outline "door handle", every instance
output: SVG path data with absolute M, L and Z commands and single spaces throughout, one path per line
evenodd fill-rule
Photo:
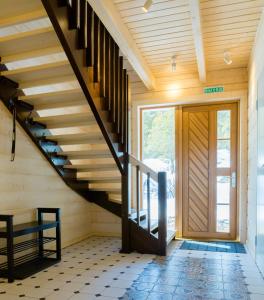
M 232 188 L 236 188 L 236 180 L 237 182 L 236 176 L 236 172 L 232 172 L 231 179 L 231 184 Z

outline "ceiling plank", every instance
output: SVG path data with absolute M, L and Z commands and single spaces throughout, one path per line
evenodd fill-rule
M 124 23 L 113 2 L 109 1 L 90 0 L 88 1 L 93 8 L 96 13 L 102 21 L 112 36 L 119 46 L 122 53 L 126 56 L 128 60 L 147 88 L 151 90 L 155 88 L 156 84 L 155 82 L 155 78 L 137 46 L 128 29 Z
M 202 82 L 206 82 L 206 67 L 204 50 L 203 39 L 202 29 L 201 22 L 201 17 L 199 0 L 190 0 L 190 9 L 191 13 L 192 25 L 194 39 L 196 54 L 197 61 L 198 67 L 199 77 Z

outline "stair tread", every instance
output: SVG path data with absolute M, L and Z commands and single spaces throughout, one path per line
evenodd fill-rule
M 80 132 L 78 133 L 54 135 L 50 134 L 49 139 L 55 140 L 59 142 L 59 143 L 65 141 L 69 141 L 71 142 L 76 140 L 77 139 L 84 138 L 88 140 L 92 139 L 96 139 L 103 136 L 102 135 L 101 133 L 92 133 L 94 132 L 86 133 L 80 133 Z
M 72 101 L 72 99 L 67 100 L 66 98 L 63 102 L 63 100 L 49 101 L 33 100 L 29 100 L 28 103 L 33 104 L 35 109 L 38 113 L 39 115 L 43 116 L 44 114 L 47 116 L 67 114 L 80 113 L 88 111 L 91 111 L 90 107 L 88 104 L 86 99 L 79 98 L 76 100 Z
M 1 62 L 4 64 L 18 61 L 29 60 L 40 57 L 44 56 L 58 53 L 62 53 L 64 54 L 63 48 L 62 47 L 58 45 L 58 46 L 44 48 L 38 49 L 31 51 L 27 51 L 20 53 L 19 53 L 12 55 L 2 56 L 1 58 Z
M 53 128 L 51 127 L 58 128 L 63 128 L 77 126 L 84 126 L 88 125 L 97 124 L 94 117 L 92 113 L 87 111 L 88 112 L 84 112 L 77 114 L 56 115 L 54 116 L 34 117 L 34 120 L 39 122 L 43 122 L 48 125 L 48 128 Z
M 44 93 L 42 94 L 52 91 L 62 91 L 62 90 L 66 91 L 75 88 L 79 88 L 79 84 L 75 77 L 73 73 L 69 74 L 71 75 L 62 75 L 54 77 L 50 77 L 42 79 L 33 80 L 25 81 L 21 81 L 19 84 L 20 89 L 31 89 L 30 93 L 26 92 L 26 95 L 30 95 L 38 93 Z
M 1 18 L 0 23 L 0 27 L 6 27 L 13 26 L 20 23 L 23 23 L 41 18 L 42 17 L 47 16 L 47 14 L 44 8 L 43 7 L 39 7 L 39 8 L 32 11 L 22 12 L 24 13 L 19 14 L 15 14 L 11 16 L 9 16 L 5 18 Z
M 112 157 L 112 155 L 109 150 L 109 152 L 100 152 L 96 151 L 92 152 L 92 150 L 89 154 L 89 152 L 86 152 L 79 154 L 79 152 L 61 152 L 57 154 L 62 155 L 67 155 L 69 160 L 73 160 L 88 159 L 95 158 L 93 159 L 99 158 L 108 158 Z
M 2 56 L 13 55 L 24 52 L 28 51 L 32 51 L 43 47 L 43 40 L 45 40 L 45 47 L 49 47 L 58 45 L 58 39 L 52 27 L 46 27 L 48 28 L 39 29 L 22 34 L 14 35 L 4 38 L 0 38 L 0 50 Z
M 47 78 L 50 79 L 54 77 L 60 76 L 60 74 L 64 76 L 73 74 L 72 69 L 68 62 L 69 61 L 64 60 L 59 62 L 44 64 L 32 67 L 22 68 L 21 68 L 14 70 L 5 71 L 1 72 L 1 75 L 19 83 L 22 82 L 41 79 L 42 80 Z
M 77 178 L 80 179 L 84 179 L 96 181 L 100 181 L 105 180 L 103 181 L 112 180 L 120 180 L 121 178 L 120 172 L 115 170 L 111 171 L 107 171 L 105 170 L 101 171 L 97 170 L 99 171 L 82 172 L 78 172 L 77 170 Z
M 97 137 L 92 139 L 86 138 L 88 137 L 83 137 L 82 139 L 80 138 L 81 139 L 76 138 L 71 140 L 65 141 L 61 141 L 60 144 L 62 146 L 77 145 L 90 144 L 94 144 L 99 145 L 106 144 L 105 140 L 101 137 Z
M 64 101 L 66 95 L 70 95 L 71 98 L 72 96 L 73 95 L 77 93 L 80 94 L 84 95 L 81 89 L 80 88 L 75 88 L 67 90 L 57 91 L 51 91 L 46 93 L 42 93 L 29 95 L 19 96 L 19 100 L 28 101 L 32 99 L 33 99 L 36 101 L 43 99 L 41 100 L 46 100 L 49 98 L 54 98 L 54 102 L 60 95 Z

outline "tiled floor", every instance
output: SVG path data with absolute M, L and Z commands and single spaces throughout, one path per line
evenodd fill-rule
M 0 300 L 30 299 L 61 300 L 73 299 L 86 300 L 100 299 L 109 300 L 118 299 L 153 300 L 160 299 L 187 300 L 191 299 L 214 300 L 222 299 L 227 300 L 239 299 L 264 300 L 264 282 L 249 254 L 236 254 L 198 251 L 178 250 L 180 242 L 173 242 L 169 255 L 165 258 L 156 257 L 134 253 L 127 255 L 119 254 L 120 240 L 115 238 L 92 238 L 63 250 L 63 259 L 61 263 L 28 279 L 9 284 L 2 280 L 0 284 Z

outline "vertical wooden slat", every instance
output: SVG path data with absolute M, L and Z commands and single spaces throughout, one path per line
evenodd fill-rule
M 80 7 L 80 22 L 79 39 L 79 48 L 82 49 L 86 49 L 87 47 L 87 3 L 89 3 L 85 0 L 81 0 Z
M 100 91 L 100 95 L 103 99 L 105 96 L 105 28 L 102 22 L 100 22 L 100 29 L 99 27 L 100 35 L 100 47 L 99 51 L 100 55 Z
M 137 223 L 139 227 L 140 225 L 140 167 L 138 166 L 136 166 L 136 203 L 137 219 Z
M 115 109 L 114 105 L 115 97 L 115 78 L 114 74 L 115 68 L 114 60 L 115 50 L 115 43 L 113 39 L 114 38 L 110 38 L 110 109 L 111 121 L 114 122 L 115 118 Z
M 69 10 L 69 28 L 72 29 L 79 29 L 80 27 L 80 0 L 72 0 L 71 3 L 71 8 Z
M 119 131 L 118 133 L 119 127 L 119 111 L 120 107 L 119 98 L 119 86 L 120 82 L 119 77 L 119 48 L 117 44 L 115 44 L 115 128 L 118 135 Z
M 127 117 L 127 72 L 125 68 L 123 71 L 123 104 L 122 111 L 122 134 L 121 132 L 122 138 L 122 143 L 125 148 L 126 146 L 126 131 L 127 127 L 126 125 L 127 119 L 126 115 Z
M 122 143 L 122 123 L 123 105 L 123 97 L 124 99 L 123 92 L 123 57 L 119 57 L 119 115 L 118 120 L 119 118 L 118 128 L 119 126 L 118 132 L 119 138 L 119 142 Z
M 91 67 L 93 64 L 93 11 L 91 7 L 87 1 L 87 42 L 86 59 L 86 63 L 87 67 Z
M 150 173 L 147 173 L 147 206 L 148 222 L 148 231 L 150 234 L 151 221 L 151 217 L 150 213 L 151 215 L 150 199 Z
M 110 37 L 108 32 L 105 28 L 105 91 L 106 107 L 104 107 L 108 110 L 110 110 Z
M 167 241 L 167 197 L 166 176 L 166 172 L 159 172 L 158 175 L 158 213 L 159 217 L 158 222 L 158 235 L 160 250 L 160 255 L 166 255 Z
M 94 17 L 93 22 L 94 26 L 93 27 L 93 34 L 94 42 L 93 53 L 94 61 L 93 68 L 94 66 L 93 73 L 93 80 L 94 82 L 98 82 L 99 76 L 99 43 L 98 45 L 99 41 L 99 20 L 98 16 L 94 13 Z
M 124 141 L 124 148 L 126 152 L 127 152 L 129 148 L 128 143 L 128 129 L 129 131 L 128 123 L 129 119 L 128 121 L 129 104 L 128 102 L 129 100 L 129 78 L 127 73 L 126 78 L 126 87 L 125 91 L 126 95 L 125 108 L 125 125 L 124 134 L 125 132 Z

